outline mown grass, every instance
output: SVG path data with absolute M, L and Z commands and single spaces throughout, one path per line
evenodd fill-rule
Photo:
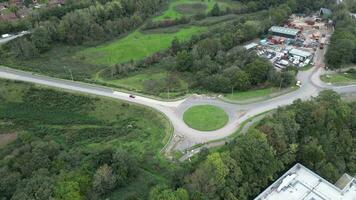
M 257 100 L 262 100 L 275 97 L 281 95 L 288 93 L 297 89 L 297 87 L 292 86 L 292 87 L 280 90 L 279 88 L 272 87 L 260 89 L 245 91 L 241 92 L 237 91 L 233 93 L 229 93 L 224 95 L 223 99 L 233 102 L 233 101 L 240 102 L 250 101 Z
M 263 89 L 253 90 L 249 91 L 239 92 L 235 92 L 231 94 L 226 94 L 224 97 L 230 100 L 242 101 L 250 99 L 259 98 L 266 96 L 267 96 L 276 92 L 278 92 L 278 88 L 265 88 Z
M 168 48 L 171 44 L 172 40 L 176 37 L 180 40 L 188 40 L 192 35 L 200 33 L 207 28 L 192 26 L 194 27 L 184 28 L 180 29 L 177 33 L 157 34 L 146 34 L 136 31 L 124 38 L 115 41 L 108 44 L 90 48 L 84 50 L 77 53 L 75 57 L 82 58 L 86 62 L 91 64 L 104 65 L 112 65 L 129 61 L 142 59 L 155 53 Z
M 319 78 L 321 78 L 321 80 L 327 83 L 338 84 L 343 85 L 352 84 L 356 84 L 356 76 L 352 74 L 348 73 L 338 73 L 336 74 L 323 75 Z
M 197 130 L 204 131 L 210 131 L 217 130 L 225 126 L 227 123 L 229 119 L 227 114 L 226 114 L 224 110 L 218 107 L 209 105 L 201 105 L 199 106 L 195 106 L 188 109 L 184 114 L 183 118 L 185 123 L 190 127 Z

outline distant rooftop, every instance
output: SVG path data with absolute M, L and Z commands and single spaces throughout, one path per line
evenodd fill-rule
M 269 30 L 270 32 L 283 34 L 286 35 L 296 36 L 300 31 L 299 29 L 294 29 L 288 28 L 277 26 L 272 26 Z
M 291 54 L 298 56 L 304 57 L 304 58 L 312 56 L 313 55 L 309 52 L 293 48 L 288 52 Z
M 258 46 L 258 44 L 256 43 L 251 43 L 249 44 L 244 46 L 245 49 L 248 50 L 252 49 Z
M 255 200 L 356 200 L 356 179 L 346 174 L 342 176 L 338 182 L 337 181 L 338 186 L 336 186 L 327 181 L 307 168 L 300 164 L 297 164 L 293 167 L 257 197 L 256 196 Z
M 327 15 L 328 16 L 332 15 L 332 11 L 330 9 L 326 8 L 321 8 L 320 10 L 320 14 L 323 15 Z

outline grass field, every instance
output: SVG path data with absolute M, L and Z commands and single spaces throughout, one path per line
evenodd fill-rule
M 184 114 L 183 118 L 185 123 L 190 127 L 197 130 L 204 131 L 210 131 L 217 130 L 225 126 L 229 120 L 228 116 L 223 109 L 214 106 L 208 105 L 202 105 L 200 106 L 195 106 L 188 109 Z
M 186 17 L 201 13 L 206 13 L 212 10 L 213 7 L 215 3 L 219 4 L 220 8 L 224 8 L 230 5 L 226 1 L 210 0 L 173 0 L 169 5 L 167 10 L 166 10 L 160 15 L 154 18 L 154 21 L 158 21 L 166 19 L 178 19 L 184 16 L 186 16 Z
M 144 89 L 144 85 L 145 81 L 152 80 L 157 80 L 166 78 L 168 74 L 169 73 L 165 70 L 150 68 L 149 68 L 131 76 L 119 79 L 104 81 L 107 83 L 120 87 L 131 90 L 138 91 L 143 91 Z
M 190 27 L 188 28 L 184 28 L 175 33 L 159 34 L 144 34 L 138 31 L 136 31 L 124 38 L 115 41 L 108 44 L 86 49 L 83 51 L 77 53 L 76 58 L 84 57 L 84 61 L 92 64 L 107 65 L 111 65 L 126 62 L 132 60 L 137 60 L 142 59 L 155 53 L 165 49 L 171 45 L 171 41 L 176 37 L 180 40 L 185 40 L 189 39 L 192 35 L 200 33 L 206 29 L 202 27 Z
M 171 72 L 167 71 L 166 69 L 155 67 L 151 67 L 146 69 L 145 69 L 126 77 L 118 79 L 110 80 L 106 80 L 102 78 L 99 78 L 98 81 L 107 84 L 121 88 L 127 90 L 129 90 L 142 93 L 147 93 L 150 91 L 146 91 L 145 84 L 147 84 L 147 81 L 154 80 L 158 81 L 160 80 L 164 80 L 168 77 Z M 187 84 L 185 80 L 179 79 L 181 83 L 180 88 L 176 88 L 175 92 L 183 91 L 181 92 L 186 91 L 188 87 L 188 82 Z M 169 94 L 164 93 L 164 94 L 159 95 L 160 97 L 167 98 Z M 170 97 L 175 97 L 176 95 L 175 94 L 171 92 Z
M 0 61 L 2 65 L 14 68 L 46 75 L 60 78 L 71 79 L 71 73 L 76 81 L 77 80 L 83 81 L 91 78 L 93 74 L 102 69 L 106 67 L 87 63 L 83 62 L 80 58 L 76 58 L 73 56 L 77 52 L 85 49 L 85 46 L 76 46 L 60 45 L 56 45 L 49 51 L 43 54 L 36 58 L 28 60 L 23 60 L 12 57 L 7 58 Z
M 323 75 L 320 77 L 322 81 L 326 82 L 327 83 L 338 84 L 343 85 L 352 84 L 356 84 L 356 76 L 352 74 L 346 73 L 336 73 L 338 74 Z

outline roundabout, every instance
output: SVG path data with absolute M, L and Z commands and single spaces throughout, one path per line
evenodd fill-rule
M 217 130 L 222 128 L 227 124 L 229 120 L 228 116 L 224 110 L 218 107 L 210 105 L 198 105 L 196 106 L 190 107 L 189 109 L 184 112 L 183 119 L 186 124 L 191 128 L 201 131 L 212 131 Z

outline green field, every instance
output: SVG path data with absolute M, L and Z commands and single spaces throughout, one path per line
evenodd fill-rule
M 156 67 L 152 67 L 140 71 L 129 76 L 117 79 L 111 80 L 106 80 L 102 78 L 99 78 L 98 81 L 106 84 L 124 89 L 142 93 L 150 94 L 150 90 L 147 87 L 147 83 L 150 81 L 164 81 L 169 78 L 169 76 L 172 72 L 167 71 L 166 69 Z M 172 91 L 170 91 L 170 97 L 173 98 L 177 96 L 181 96 L 178 93 L 186 92 L 188 87 L 188 83 L 182 79 L 178 78 L 181 84 Z M 164 92 L 158 95 L 159 96 L 163 98 L 168 98 L 168 96 L 167 92 Z
M 148 108 L 115 100 L 71 93 L 55 90 L 20 82 L 7 81 L 0 79 L 0 134 L 16 134 L 20 136 L 15 141 L 0 149 L 0 166 L 4 166 L 8 163 L 23 163 L 24 168 L 33 171 L 37 170 L 36 166 L 56 170 L 48 176 L 54 183 L 53 187 L 57 188 L 62 176 L 67 176 L 68 181 L 76 181 L 81 178 L 85 177 L 85 183 L 81 183 L 81 191 L 91 190 L 93 173 L 98 166 L 92 164 L 100 161 L 98 155 L 107 150 L 118 151 L 124 150 L 140 162 L 139 171 L 134 179 L 126 182 L 125 187 L 119 186 L 112 194 L 121 194 L 114 199 L 126 199 L 131 193 L 120 192 L 136 188 L 135 195 L 145 200 L 151 185 L 166 182 L 165 171 L 170 170 L 170 164 L 160 156 L 160 151 L 168 141 L 173 130 L 169 121 L 161 114 Z M 59 149 L 54 158 L 49 161 L 34 157 L 44 154 L 34 154 L 30 151 L 25 155 L 40 164 L 36 165 L 31 161 L 23 162 L 24 157 L 22 152 L 9 158 L 6 156 L 11 152 L 32 145 L 41 144 L 48 142 L 55 143 Z M 23 179 L 31 178 L 24 174 Z
M 190 16 L 201 13 L 206 13 L 210 11 L 213 8 L 214 4 L 218 2 L 219 6 L 222 7 L 226 7 L 227 3 L 223 2 L 219 2 L 216 0 L 173 0 L 169 5 L 168 9 L 166 10 L 160 15 L 154 18 L 155 22 L 156 21 L 167 19 L 176 19 L 180 18 L 184 16 Z
M 215 106 L 207 105 L 202 105 L 200 106 L 195 106 L 188 109 L 184 114 L 183 118 L 185 123 L 190 127 L 197 130 L 204 131 L 212 131 L 217 130 L 225 126 L 227 123 L 229 119 L 228 115 L 226 114 L 224 110 Z
M 184 28 L 175 33 L 159 34 L 146 34 L 136 31 L 124 38 L 115 41 L 108 44 L 86 49 L 84 51 L 78 52 L 76 58 L 84 57 L 83 61 L 94 64 L 111 65 L 126 62 L 132 60 L 137 60 L 142 59 L 155 53 L 168 48 L 171 44 L 172 40 L 176 37 L 180 40 L 185 40 L 189 39 L 192 35 L 200 33 L 206 29 L 202 27 L 191 27 L 189 28 Z
M 322 81 L 326 82 L 327 83 L 338 84 L 343 85 L 352 84 L 356 84 L 356 76 L 352 74 L 348 73 L 336 73 L 338 74 L 323 75 L 320 77 Z

